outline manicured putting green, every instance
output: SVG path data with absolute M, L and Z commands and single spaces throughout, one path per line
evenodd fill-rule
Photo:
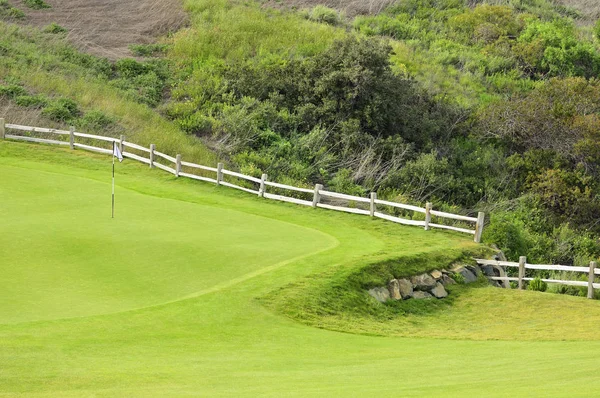
M 468 246 L 468 238 L 461 235 L 404 227 L 369 218 L 270 202 L 228 189 L 182 180 L 128 161 L 118 166 L 117 219 L 110 220 L 110 162 L 109 158 L 55 148 L 0 142 L 0 396 L 133 397 L 164 396 L 383 396 L 600 396 L 597 369 L 599 341 L 517 341 L 485 341 L 382 337 L 335 332 L 302 325 L 266 310 L 258 298 L 320 277 L 329 269 L 350 269 L 372 261 Z M 462 322 L 466 337 L 470 327 L 478 325 L 476 298 L 467 303 L 470 316 L 446 317 L 446 322 Z M 458 329 L 460 324 L 446 325 L 443 320 L 435 327 Z M 494 299 L 489 290 L 482 289 L 487 300 Z
M 0 323 L 92 315 L 119 311 L 162 303 L 184 297 L 292 258 L 321 250 L 335 244 L 335 240 L 317 231 L 278 221 L 232 210 L 159 198 L 119 188 L 116 219 L 110 219 L 110 185 L 93 180 L 43 171 L 0 165 L 0 194 L 3 198 L 3 229 L 11 245 L 2 247 L 3 277 L 0 283 L 0 299 L 7 304 L 0 307 Z

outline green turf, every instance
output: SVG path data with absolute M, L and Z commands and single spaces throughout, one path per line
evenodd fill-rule
M 470 246 L 465 236 L 401 226 L 379 220 L 276 203 L 227 189 L 175 178 L 129 161 L 118 165 L 117 218 L 110 221 L 110 159 L 57 148 L 0 142 L 0 395 L 71 396 L 381 396 L 594 396 L 600 394 L 596 372 L 598 341 L 513 341 L 483 341 L 371 336 L 336 332 L 306 326 L 265 309 L 260 298 L 329 270 L 351 268 L 377 260 Z M 496 296 L 488 289 L 473 289 L 453 306 L 436 327 L 479 331 L 476 295 L 491 302 Z M 531 307 L 551 296 L 530 292 L 506 292 L 507 297 L 525 296 L 530 304 L 520 323 L 534 314 Z M 599 307 L 586 304 L 591 313 Z

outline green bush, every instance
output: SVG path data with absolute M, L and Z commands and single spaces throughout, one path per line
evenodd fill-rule
M 76 118 L 79 114 L 77 103 L 72 100 L 63 98 L 53 101 L 46 107 L 42 110 L 42 114 L 47 117 L 53 120 L 61 122 L 67 122 L 72 120 Z
M 44 32 L 53 34 L 57 34 L 67 32 L 67 29 L 58 24 L 54 22 L 52 22 L 52 23 L 46 26 L 43 30 Z
M 10 84 L 8 85 L 0 85 L 0 96 L 4 96 L 10 98 L 14 98 L 18 96 L 23 96 L 28 94 L 26 90 L 22 87 L 18 85 L 14 84 Z
M 27 7 L 34 9 L 40 9 L 51 8 L 51 6 L 42 0 L 23 0 L 23 1 Z
M 111 126 L 111 125 L 115 124 L 115 120 L 102 112 L 97 110 L 93 110 L 86 113 L 80 118 L 75 123 L 79 128 L 92 131 L 98 131 L 106 128 Z
M 535 291 L 544 292 L 548 289 L 548 284 L 538 277 L 537 277 L 528 283 L 527 289 L 530 290 Z
M 312 9 L 309 14 L 309 19 L 317 22 L 326 23 L 332 25 L 336 25 L 340 23 L 341 19 L 339 12 L 335 10 L 322 5 L 318 5 Z
M 17 105 L 24 107 L 38 108 L 42 108 L 48 104 L 48 100 L 45 96 L 37 95 L 23 95 L 21 96 L 17 96 L 14 100 Z
M 133 54 L 137 56 L 143 56 L 145 57 L 152 56 L 164 53 L 168 47 L 166 44 L 133 44 L 129 46 L 129 47 Z

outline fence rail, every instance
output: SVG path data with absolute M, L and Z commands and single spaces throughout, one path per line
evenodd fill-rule
M 526 256 L 521 256 L 518 262 L 501 261 L 481 259 L 475 259 L 478 264 L 483 265 L 493 265 L 503 267 L 513 267 L 519 269 L 518 277 L 491 277 L 490 279 L 498 281 L 516 281 L 520 290 L 524 289 L 524 281 L 530 281 L 536 278 L 525 277 L 525 271 L 528 269 L 535 270 L 562 271 L 578 273 L 584 273 L 588 274 L 588 281 L 561 280 L 555 279 L 540 279 L 547 283 L 554 283 L 575 286 L 588 286 L 588 292 L 587 297 L 593 300 L 594 294 L 593 289 L 600 289 L 600 283 L 595 283 L 595 276 L 600 274 L 600 269 L 597 268 L 597 262 L 591 261 L 589 267 L 580 267 L 560 265 L 530 264 L 526 262 Z
M 316 184 L 314 188 L 296 187 L 267 180 L 268 176 L 264 174 L 259 178 L 224 169 L 224 165 L 220 162 L 216 168 L 183 161 L 182 156 L 178 154 L 174 157 L 156 150 L 156 146 L 152 144 L 149 148 L 125 140 L 125 137 L 115 138 L 76 132 L 72 126 L 69 131 L 56 129 L 7 124 L 4 119 L 0 118 L 0 139 L 7 139 L 49 144 L 70 146 L 71 149 L 82 149 L 111 155 L 113 150 L 75 141 L 80 138 L 118 144 L 124 157 L 135 160 L 170 173 L 178 177 L 184 177 L 237 189 L 265 198 L 308 206 L 370 216 L 406 225 L 419 226 L 427 230 L 433 228 L 446 229 L 474 235 L 474 242 L 480 242 L 484 224 L 484 212 L 479 212 L 476 218 L 433 210 L 431 203 L 427 203 L 425 209 L 417 206 L 377 199 L 377 194 L 373 192 L 368 198 L 328 191 L 320 184 Z M 386 214 L 377 209 L 378 205 L 421 213 L 425 215 L 425 220 L 413 220 Z M 6 134 L 6 130 L 14 130 L 26 133 L 52 134 L 69 137 L 69 141 L 65 141 L 33 137 L 29 135 Z M 473 229 L 471 229 L 431 222 L 432 216 L 475 224 Z M 305 200 L 267 191 L 267 187 L 296 192 L 300 194 L 312 195 L 312 200 Z M 249 188 L 224 180 L 225 176 L 240 179 L 259 185 L 258 189 Z M 182 167 L 199 169 L 209 173 L 215 173 L 215 179 L 182 171 Z M 368 210 L 355 207 L 356 202 L 369 206 Z M 348 201 L 353 206 L 343 206 L 340 201 Z M 330 198 L 330 203 L 323 203 L 322 198 Z M 131 150 L 143 152 L 145 156 L 131 152 Z M 162 164 L 166 161 L 171 165 Z

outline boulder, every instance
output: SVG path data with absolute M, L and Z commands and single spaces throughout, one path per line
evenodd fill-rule
M 481 268 L 482 272 L 487 276 L 490 277 L 497 276 L 494 271 L 495 271 L 493 266 L 491 265 L 482 265 Z
M 402 300 L 402 297 L 400 293 L 398 280 L 394 279 L 393 279 L 389 281 L 388 285 L 388 289 L 390 296 L 391 299 L 396 300 Z
M 447 275 L 443 275 L 442 280 L 441 278 L 441 283 L 445 286 L 456 284 L 456 281 Z
M 470 271 L 477 277 L 480 275 L 482 275 L 482 271 L 479 266 L 466 265 L 465 268 L 466 268 Z
M 469 269 L 466 268 L 461 266 L 461 267 L 456 268 L 455 272 L 460 274 L 464 277 L 465 281 L 465 283 L 471 283 L 477 281 L 477 279 L 476 275 L 472 273 Z
M 448 294 L 444 287 L 441 283 L 438 282 L 435 287 L 431 290 L 431 294 L 435 297 L 439 299 L 444 298 L 448 296 Z
M 399 286 L 399 291 L 402 298 L 403 299 L 407 299 L 413 296 L 413 286 L 411 282 L 409 280 L 405 279 L 399 279 L 398 281 L 397 279 Z
M 430 273 L 430 274 L 434 279 L 439 280 L 442 276 L 443 275 L 442 272 L 438 270 L 435 270 Z
M 389 291 L 387 288 L 383 287 L 378 287 L 368 290 L 368 294 L 375 298 L 378 301 L 382 303 L 386 302 L 390 297 Z
M 411 277 L 410 280 L 414 287 L 414 290 L 428 291 L 435 287 L 436 283 L 435 279 L 430 276 L 431 275 L 425 274 L 420 275 Z
M 416 299 L 426 299 L 434 297 L 430 294 L 430 293 L 422 291 L 415 291 L 413 295 L 413 298 Z

